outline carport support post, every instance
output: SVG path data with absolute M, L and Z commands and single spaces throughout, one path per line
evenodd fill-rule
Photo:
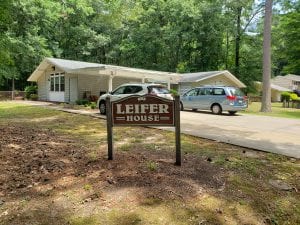
M 181 165 L 181 141 L 180 134 L 181 136 L 180 127 L 180 103 L 179 96 L 175 96 L 175 130 L 175 134 L 176 152 L 176 160 L 175 165 Z
M 112 118 L 111 103 L 109 95 L 106 99 L 106 110 L 107 128 L 107 134 L 108 152 L 108 160 L 113 160 L 113 137 L 112 122 Z

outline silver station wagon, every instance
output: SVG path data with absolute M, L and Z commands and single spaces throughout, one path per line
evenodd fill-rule
M 247 98 L 241 90 L 235 87 L 217 86 L 204 86 L 202 87 L 197 87 L 190 90 L 183 94 L 180 98 L 181 110 L 188 108 L 194 110 L 211 110 L 213 114 L 220 114 L 224 111 L 228 111 L 232 116 L 238 111 L 243 110 L 247 108 Z

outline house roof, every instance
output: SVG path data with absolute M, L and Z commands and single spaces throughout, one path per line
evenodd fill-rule
M 289 74 L 285 76 L 283 76 L 291 80 L 296 81 L 300 81 L 300 75 Z
M 223 75 L 225 76 L 233 82 L 238 86 L 238 87 L 243 88 L 247 86 L 239 80 L 232 74 L 229 71 L 225 70 L 223 71 L 215 71 L 205 72 L 189 73 L 181 74 L 180 84 L 181 83 L 197 82 L 221 75 Z
M 237 86 L 242 88 L 246 86 L 227 70 L 221 71 L 202 72 L 194 73 L 188 73 L 182 74 L 166 72 L 150 70 L 132 68 L 119 66 L 94 63 L 62 59 L 54 58 L 45 58 L 27 80 L 30 81 L 37 81 L 39 78 L 49 67 L 54 66 L 58 69 L 67 73 L 82 74 L 92 75 L 97 76 L 107 75 L 108 76 L 119 76 L 123 77 L 144 78 L 150 79 L 158 81 L 166 81 L 172 83 L 198 82 L 215 76 L 223 75 L 235 83 Z
M 288 74 L 289 75 L 281 76 L 277 76 L 271 79 L 272 81 L 281 80 L 287 79 L 289 80 L 296 81 L 300 81 L 300 75 Z
M 44 73 L 49 66 L 54 66 L 63 71 L 67 73 L 76 73 L 80 74 L 81 73 L 98 76 L 103 75 L 124 76 L 122 77 L 150 78 L 159 79 L 163 81 L 169 80 L 169 79 L 175 83 L 179 81 L 180 77 L 178 74 L 174 73 L 141 69 L 140 69 L 110 65 L 78 61 L 52 58 L 45 58 L 31 75 L 28 79 L 28 81 L 37 81 L 40 76 Z
M 281 92 L 286 91 L 288 91 L 289 92 L 293 90 L 277 85 L 273 84 L 271 84 L 271 89 L 279 91 L 283 91 Z M 260 87 L 261 89 L 262 83 L 263 82 L 256 81 L 256 82 Z

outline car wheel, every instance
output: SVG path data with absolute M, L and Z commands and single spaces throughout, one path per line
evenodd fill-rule
M 230 115 L 235 115 L 237 111 L 228 111 Z
M 221 114 L 222 113 L 222 109 L 220 105 L 218 104 L 214 104 L 213 106 L 212 104 L 211 110 L 213 114 Z
M 99 108 L 100 114 L 105 115 L 106 113 L 106 105 L 105 101 L 101 101 L 99 105 Z
M 182 102 L 180 102 L 180 111 L 183 111 L 184 109 Z

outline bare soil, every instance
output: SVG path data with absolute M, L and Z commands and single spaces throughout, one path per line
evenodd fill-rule
M 155 199 L 155 201 L 165 201 L 172 200 L 187 201 L 191 198 L 195 198 L 205 190 L 217 190 L 225 184 L 224 174 L 213 166 L 209 161 L 189 155 L 185 155 L 182 167 L 173 165 L 174 157 L 173 152 L 145 151 L 141 149 L 134 149 L 129 152 L 116 152 L 114 161 L 108 161 L 104 150 L 99 152 L 99 158 L 92 160 L 87 155 L 87 148 L 76 141 L 65 136 L 57 135 L 53 130 L 15 125 L 11 125 L 7 127 L 0 127 L 0 199 L 10 204 L 10 209 L 17 209 L 9 212 L 10 216 L 3 220 L 0 224 L 17 224 L 26 222 L 28 215 L 24 217 L 28 212 L 24 212 L 23 208 L 30 211 L 27 207 L 21 207 L 19 202 L 14 202 L 21 198 L 26 202 L 43 198 L 43 202 L 32 204 L 32 210 L 37 208 L 40 213 L 57 200 L 57 196 L 64 190 L 75 187 L 82 191 L 76 205 L 68 208 L 66 214 L 73 214 L 78 207 L 82 207 L 81 203 L 97 200 L 100 204 L 102 209 L 115 206 L 126 192 L 134 191 L 134 199 L 129 193 L 125 199 L 136 204 L 142 204 L 145 199 Z M 62 219 L 59 223 L 68 224 L 61 218 L 56 218 L 57 211 L 51 220 Z M 113 194 L 109 192 L 114 189 L 123 191 Z M 155 164 L 152 170 L 151 163 Z M 146 167 L 149 162 L 150 168 Z M 93 191 L 88 191 L 92 187 Z

